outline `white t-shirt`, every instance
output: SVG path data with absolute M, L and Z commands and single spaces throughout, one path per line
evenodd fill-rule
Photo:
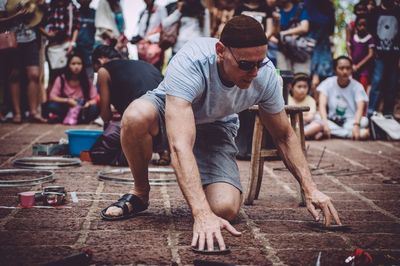
M 348 86 L 342 89 L 338 84 L 337 80 L 337 76 L 333 76 L 326 79 L 317 87 L 317 90 L 328 98 L 328 118 L 332 119 L 336 117 L 341 118 L 354 118 L 357 108 L 357 102 L 363 101 L 368 102 L 368 97 L 361 83 L 351 78 Z
M 186 43 L 180 51 L 174 56 L 169 65 L 164 79 L 156 89 L 152 92 L 161 97 L 165 97 L 165 94 L 178 97 L 188 101 L 192 103 L 196 124 L 210 123 L 216 121 L 228 121 L 233 115 L 247 109 L 255 104 L 259 104 L 260 108 L 269 113 L 277 113 L 283 110 L 284 106 L 283 94 L 278 82 L 278 77 L 274 66 L 271 61 L 265 66 L 259 69 L 257 77 L 253 81 L 248 89 L 241 89 L 237 86 L 229 87 L 223 85 L 219 76 L 217 66 L 217 58 L 215 46 L 218 40 L 214 38 L 197 38 Z

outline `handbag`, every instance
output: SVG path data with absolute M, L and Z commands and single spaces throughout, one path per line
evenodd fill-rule
M 310 57 L 314 49 L 316 44 L 316 40 L 308 36 L 302 35 L 291 35 L 289 36 L 284 36 L 280 39 L 279 48 L 286 56 L 296 62 L 306 62 Z M 304 3 L 300 2 L 293 18 L 291 19 L 289 25 L 291 26 L 288 28 L 294 28 L 298 26 L 299 22 L 299 18 L 304 8 Z
M 1 33 L 0 34 L 0 50 L 8 49 L 17 48 L 17 43 L 16 36 L 15 32 L 10 31 L 6 31 Z
M 64 43 L 56 45 L 48 46 L 47 49 L 46 53 L 47 57 L 47 62 L 48 60 L 51 69 L 58 69 L 63 68 L 66 66 L 67 62 L 67 53 L 69 45 L 69 42 L 64 42 Z
M 168 27 L 162 28 L 160 34 L 159 45 L 161 49 L 165 50 L 169 48 L 174 46 L 177 41 L 178 36 L 179 32 L 180 24 L 180 18 L 179 20 Z

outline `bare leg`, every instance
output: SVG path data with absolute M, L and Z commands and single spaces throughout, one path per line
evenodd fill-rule
M 41 96 L 39 80 L 39 67 L 37 66 L 29 66 L 25 69 L 27 69 L 27 75 L 28 79 L 27 92 L 29 107 L 30 117 L 34 119 L 35 122 L 46 122 L 46 120 L 42 118 L 39 112 L 38 113 L 38 108 L 41 101 Z
M 22 122 L 21 111 L 20 102 L 21 92 L 19 78 L 19 70 L 14 68 L 11 72 L 9 81 L 10 87 L 10 92 L 13 108 L 13 122 L 18 123 Z
M 307 128 L 304 132 L 306 138 L 310 138 L 315 136 L 320 132 L 324 129 L 323 128 L 321 124 L 315 122 L 311 122 L 307 127 Z
M 235 187 L 230 184 L 222 182 L 211 184 L 206 186 L 205 189 L 206 196 L 212 210 L 216 215 L 225 219 L 231 221 L 236 218 L 239 212 L 242 200 L 242 196 L 239 190 Z
M 134 187 L 128 192 L 141 198 L 143 202 L 148 202 L 150 187 L 148 179 L 148 165 L 152 156 L 152 137 L 157 135 L 159 130 L 158 119 L 158 112 L 152 103 L 142 99 L 138 99 L 131 103 L 126 110 L 122 118 L 121 129 L 121 144 L 134 178 Z M 118 216 L 122 215 L 122 209 L 117 207 L 111 207 L 106 210 L 106 215 L 114 216 Z M 132 209 L 131 204 L 127 203 L 130 210 Z

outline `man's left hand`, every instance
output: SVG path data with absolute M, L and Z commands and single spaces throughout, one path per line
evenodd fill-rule
M 355 140 L 359 140 L 360 138 L 360 127 L 358 125 L 354 125 L 352 131 L 352 139 Z
M 325 218 L 324 222 L 325 226 L 330 226 L 332 222 L 332 216 L 335 221 L 337 225 L 342 225 L 338 213 L 334 207 L 330 197 L 329 197 L 323 193 L 318 190 L 314 190 L 309 197 L 306 194 L 306 205 L 308 210 L 312 215 L 315 219 L 317 221 L 321 220 L 320 219 L 320 215 L 317 211 L 317 209 L 323 210 L 322 211 L 322 212 Z

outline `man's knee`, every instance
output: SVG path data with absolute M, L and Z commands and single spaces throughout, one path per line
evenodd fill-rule
M 213 211 L 216 215 L 229 221 L 231 221 L 235 219 L 238 215 L 240 208 L 240 204 L 236 204 L 234 200 L 230 200 L 226 199 L 228 200 L 220 200 L 217 202 L 211 203 L 211 207 Z
M 159 117 L 155 109 L 150 103 L 146 102 L 140 101 L 133 101 L 128 107 L 125 111 L 122 117 L 121 126 L 121 130 L 136 135 L 136 136 L 150 133 L 156 121 L 156 117 Z

